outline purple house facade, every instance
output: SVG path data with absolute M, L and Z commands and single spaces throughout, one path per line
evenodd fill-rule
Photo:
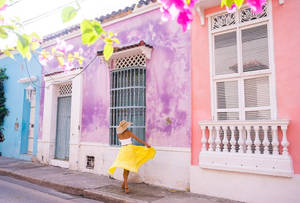
M 54 62 L 44 68 L 44 82 L 45 88 L 41 96 L 40 131 L 38 141 L 38 158 L 41 162 L 77 170 L 107 175 L 107 170 L 113 162 L 120 147 L 114 131 L 120 120 L 125 119 L 134 123 L 131 129 L 140 137 L 146 141 L 157 150 L 156 157 L 141 167 L 139 174 L 131 174 L 130 180 L 183 189 L 189 189 L 189 180 L 191 133 L 191 104 L 190 31 L 183 33 L 180 26 L 173 22 L 162 23 L 158 4 L 148 1 L 100 19 L 104 29 L 118 34 L 118 38 L 121 43 L 108 62 L 100 55 L 104 45 L 100 41 L 89 47 L 82 45 L 79 28 L 75 26 L 65 31 L 53 34 L 45 38 L 44 48 L 50 49 L 56 44 L 55 40 L 61 37 L 77 49 L 82 48 L 85 60 L 83 66 L 92 63 L 84 69 L 77 69 L 67 72 L 59 72 L 58 65 Z M 115 172 L 115 178 L 121 179 L 121 170 Z

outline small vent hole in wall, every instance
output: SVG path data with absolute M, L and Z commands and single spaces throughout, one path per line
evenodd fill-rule
M 87 156 L 87 161 L 86 168 L 89 169 L 94 169 L 94 160 L 95 160 L 94 156 Z

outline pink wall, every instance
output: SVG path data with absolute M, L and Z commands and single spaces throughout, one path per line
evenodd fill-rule
M 201 144 L 201 131 L 198 122 L 202 120 L 211 120 L 210 89 L 210 78 L 209 55 L 209 50 L 208 27 L 208 21 L 205 17 L 206 22 L 203 26 L 200 24 L 200 20 L 198 14 L 194 12 L 195 16 L 192 25 L 191 39 L 192 41 L 191 45 L 192 55 L 191 63 L 192 81 L 192 142 L 191 146 L 192 150 L 192 157 L 191 161 L 192 165 L 197 165 L 199 160 L 198 159 L 199 153 L 201 149 L 200 142 Z M 214 7 L 216 8 L 206 10 L 205 13 L 209 13 L 216 12 L 221 9 L 218 7 Z
M 276 85 L 277 101 L 278 119 L 290 119 L 290 124 L 287 133 L 290 144 L 289 151 L 292 156 L 295 173 L 300 173 L 300 120 L 300 92 L 299 88 L 300 84 L 300 69 L 299 65 L 300 49 L 300 22 L 299 24 L 300 16 L 300 2 L 294 0 L 286 1 L 284 5 L 279 5 L 277 0 L 273 0 L 273 21 L 274 43 L 275 66 L 276 72 Z
M 274 49 L 276 76 L 276 85 L 277 103 L 278 119 L 289 119 L 290 123 L 287 134 L 290 143 L 289 150 L 292 156 L 295 173 L 300 173 L 300 121 L 300 104 L 299 106 L 300 94 L 299 88 L 300 82 L 300 69 L 298 60 L 300 55 L 300 23 L 297 21 L 300 20 L 300 1 L 286 1 L 283 6 L 278 4 L 278 0 L 274 0 L 272 5 L 273 11 L 273 23 Z M 202 134 L 198 122 L 201 120 L 207 120 L 211 119 L 210 104 L 210 80 L 208 26 L 207 18 L 204 26 L 201 26 L 198 14 L 195 13 L 195 17 L 192 26 L 191 38 L 192 40 L 191 46 L 192 54 L 192 116 L 192 164 L 197 165 L 199 161 L 198 159 L 201 148 L 200 143 Z M 216 12 L 221 10 L 220 6 L 204 10 L 206 14 Z

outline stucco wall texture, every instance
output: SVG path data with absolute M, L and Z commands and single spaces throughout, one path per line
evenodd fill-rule
M 190 147 L 191 123 L 191 95 L 190 48 L 190 31 L 183 33 L 181 27 L 175 22 L 161 22 L 161 12 L 157 9 L 104 27 L 104 29 L 118 34 L 117 38 L 121 41 L 120 47 L 135 44 L 142 40 L 146 43 L 153 46 L 152 54 L 150 60 L 147 60 L 146 75 L 146 141 L 155 146 Z M 96 142 L 109 144 L 109 121 L 110 87 L 109 70 L 106 64 L 98 57 L 86 70 L 83 75 L 83 96 L 81 141 L 86 142 Z M 74 45 L 74 50 L 82 48 L 85 59 L 85 65 L 96 55 L 97 51 L 102 50 L 104 45 L 99 40 L 96 44 L 89 47 L 82 45 L 80 36 L 67 40 L 67 42 Z M 54 61 L 46 67 L 45 72 L 52 72 L 56 70 L 57 65 Z M 43 106 L 43 91 L 42 93 L 41 106 Z M 43 133 L 40 130 L 40 138 Z M 168 124 L 167 119 L 172 122 Z
M 286 119 L 290 120 L 287 133 L 287 137 L 290 144 L 289 151 L 292 157 L 294 170 L 296 174 L 300 174 L 300 137 L 298 136 L 300 133 L 300 104 L 299 106 L 300 94 L 299 88 L 300 82 L 300 71 L 298 62 L 300 50 L 300 23 L 296 20 L 300 19 L 300 12 L 299 14 L 300 4 L 298 1 L 286 1 L 283 5 L 279 5 L 278 0 L 272 0 L 272 11 L 274 50 L 275 73 L 276 83 L 277 115 L 277 119 Z M 192 45 L 191 49 L 192 51 L 192 102 L 192 164 L 197 166 L 200 149 L 201 131 L 198 122 L 201 120 L 211 120 L 210 81 L 209 54 L 208 25 L 207 18 L 204 26 L 200 26 L 199 16 L 195 12 L 195 17 L 193 22 L 191 35 Z M 221 10 L 220 6 L 206 9 L 204 14 L 210 14 Z
M 25 88 L 27 88 L 30 83 L 18 83 L 18 80 L 31 76 L 35 76 L 39 79 L 32 85 L 36 90 L 36 97 L 34 131 L 33 154 L 34 156 L 37 152 L 37 144 L 39 116 L 39 112 L 40 106 L 39 107 L 41 84 L 41 66 L 36 59 L 36 55 L 33 56 L 30 61 L 25 63 L 25 61 L 20 54 L 14 54 L 15 60 L 8 57 L 0 59 L 0 68 L 6 68 L 6 73 L 9 77 L 4 84 L 6 101 L 6 105 L 9 111 L 8 115 L 5 119 L 3 127 L 4 129 L 5 141 L 2 143 L 0 143 L 0 152 L 2 152 L 2 156 L 11 157 L 22 159 L 30 160 L 31 156 L 27 155 L 27 144 L 21 141 L 27 139 L 28 133 L 22 132 L 22 128 L 24 117 L 24 99 L 26 102 Z M 15 123 L 19 123 L 19 128 L 15 129 Z M 30 111 L 29 107 L 26 111 Z M 25 68 L 27 63 L 27 69 Z

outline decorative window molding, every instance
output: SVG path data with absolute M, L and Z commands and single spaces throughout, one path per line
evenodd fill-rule
M 98 51 L 97 54 L 99 56 L 103 59 L 102 60 L 106 62 L 110 68 L 114 69 L 117 62 L 118 61 L 120 61 L 120 58 L 128 58 L 137 59 L 136 56 L 138 55 L 142 56 L 141 55 L 145 56 L 145 60 L 148 59 L 148 61 L 151 57 L 152 50 L 153 48 L 152 46 L 147 44 L 143 41 L 140 41 L 139 43 L 127 46 L 121 47 L 116 47 L 115 46 L 114 51 L 109 60 L 107 61 L 104 60 L 103 51 Z
M 243 6 L 243 8 L 242 8 L 236 12 L 232 13 L 222 12 L 223 13 L 216 15 L 211 16 L 207 16 L 211 18 L 211 30 L 216 31 L 222 28 L 232 27 L 234 25 L 238 25 L 242 26 L 244 22 L 245 23 L 252 21 L 256 21 L 269 20 L 269 17 L 270 13 L 268 8 L 270 4 L 266 4 L 263 8 L 263 12 L 259 14 L 252 13 L 250 8 Z
M 146 56 L 143 54 L 135 54 L 137 55 L 127 56 L 126 56 L 122 58 L 116 58 L 115 61 L 114 69 L 119 69 L 131 67 L 138 66 L 138 67 L 145 66 L 146 66 Z
M 19 83 L 23 83 L 34 82 L 38 80 L 37 76 L 30 76 L 32 77 L 27 77 L 19 79 L 18 82 Z
M 64 83 L 70 81 L 71 81 L 82 72 L 82 69 L 80 68 L 76 69 L 74 69 L 70 71 L 66 71 L 54 72 L 49 74 L 45 74 L 44 79 L 45 82 L 49 84 L 57 84 Z
M 231 25 L 235 25 L 236 23 L 236 13 L 224 13 L 226 14 L 219 15 L 212 17 L 212 30 L 214 30 L 220 28 L 226 27 Z
M 59 97 L 70 96 L 72 95 L 72 83 L 67 83 L 63 84 L 59 84 L 58 89 L 58 95 Z
M 267 10 L 268 6 L 266 4 L 263 8 L 263 12 L 259 14 L 254 14 L 251 10 L 250 8 L 245 8 L 240 10 L 240 22 L 242 23 L 264 18 L 268 16 L 268 14 Z

